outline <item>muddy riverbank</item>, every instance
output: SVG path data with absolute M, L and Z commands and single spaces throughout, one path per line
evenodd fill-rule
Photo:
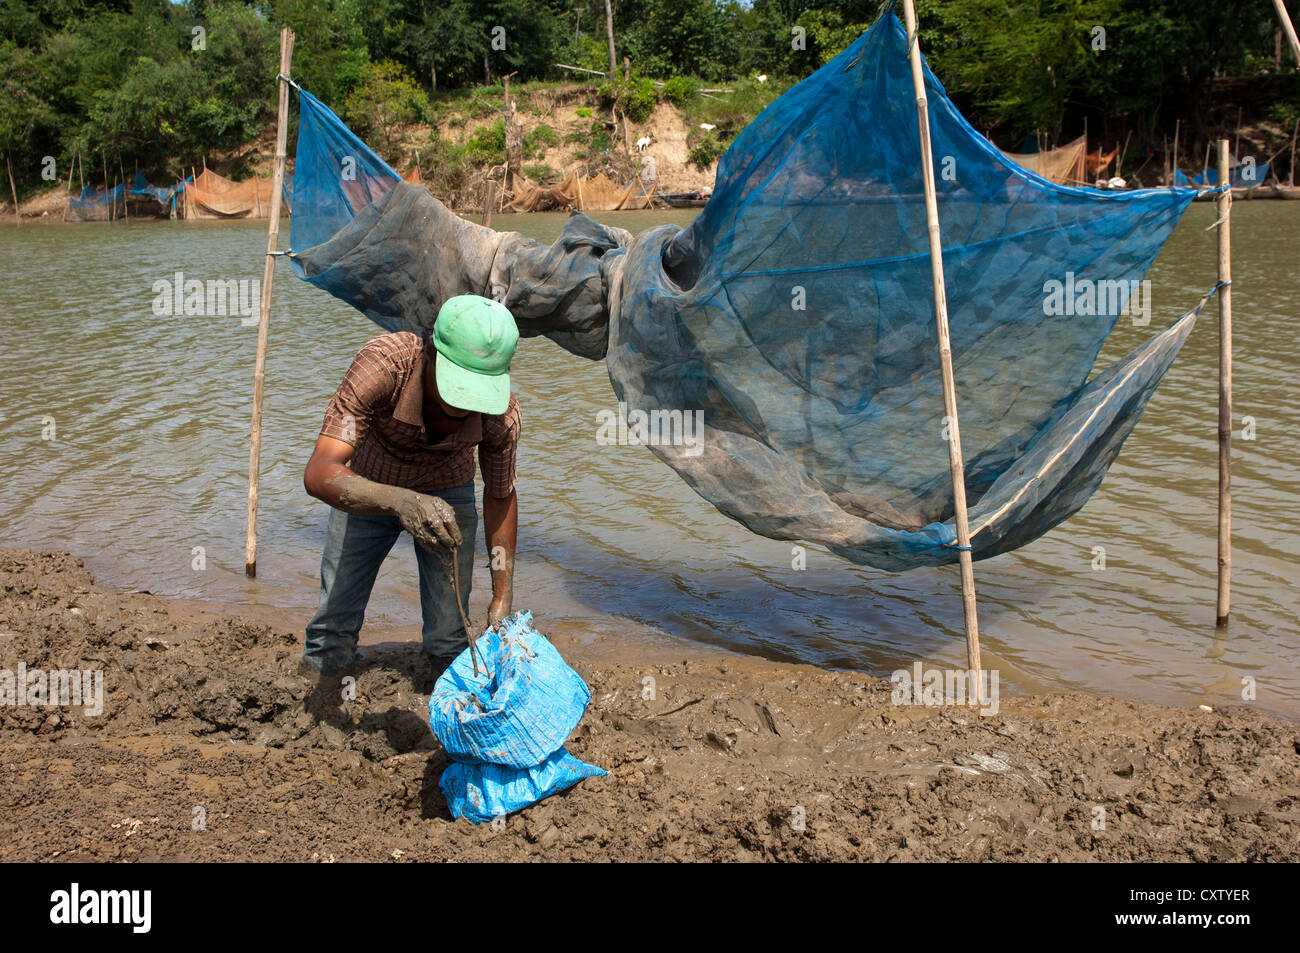
M 435 676 L 413 642 L 365 646 L 354 701 L 320 697 L 295 673 L 302 638 L 295 632 L 138 593 L 119 593 L 97 587 L 78 559 L 62 554 L 0 549 L 0 669 L 103 671 L 103 712 L 33 705 L 0 707 L 0 859 L 7 860 L 964 860 L 1295 860 L 1300 829 L 1300 726 L 1244 707 L 1208 712 L 1077 694 L 1001 698 L 997 715 L 982 717 L 969 708 L 894 705 L 888 679 L 683 648 L 628 646 L 587 655 L 572 637 L 555 641 L 592 688 L 593 702 L 568 747 L 611 772 L 509 818 L 503 831 L 450 819 L 436 782 L 448 761 L 427 728 L 425 706 Z

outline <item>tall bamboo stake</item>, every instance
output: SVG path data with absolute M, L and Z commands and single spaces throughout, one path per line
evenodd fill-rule
M 68 180 L 66 191 L 63 221 L 66 222 L 69 216 L 70 210 L 70 205 L 71 197 L 70 192 L 72 176 L 74 169 L 75 162 L 70 162 Z
M 960 437 L 946 302 L 946 295 L 926 92 L 919 44 L 916 40 L 917 27 L 913 0 L 903 0 L 906 30 L 909 38 L 911 73 L 915 92 L 934 299 L 934 309 L 941 367 L 945 413 L 949 427 L 949 452 L 964 609 L 969 669 L 973 683 L 971 692 L 980 701 L 980 654 L 977 609 L 964 480 L 964 466 Z
M 14 204 L 15 224 L 21 226 L 21 216 L 20 209 L 8 154 L 6 154 L 6 167 Z
M 484 210 L 482 220 L 482 225 L 490 227 L 494 208 L 496 200 L 496 185 L 493 179 L 487 179 L 485 187 L 485 193 Z
M 1123 166 L 1129 144 L 1132 134 L 1132 129 L 1130 129 L 1120 152 L 1119 159 L 1119 163 L 1115 170 L 1116 177 L 1123 177 Z
M 266 352 L 272 284 L 278 248 L 278 236 L 286 158 L 289 94 L 289 80 L 294 34 L 286 27 L 281 32 L 281 43 L 278 81 L 279 89 L 277 135 L 267 248 L 261 290 L 251 429 L 246 544 L 246 573 L 250 578 L 256 576 L 256 542 L 262 412 Z
M 1277 11 L 1283 29 L 1287 36 L 1290 47 L 1297 63 L 1297 67 L 1300 68 L 1300 39 L 1284 5 L 1283 0 L 1274 0 L 1274 5 Z
M 1174 172 L 1171 174 L 1170 181 L 1172 185 L 1176 182 L 1176 172 L 1178 168 L 1178 162 L 1179 142 L 1181 119 L 1176 120 L 1176 126 L 1173 149 L 1173 166 Z
M 1295 172 L 1297 160 L 1296 150 L 1297 138 L 1297 133 L 1300 133 L 1300 118 L 1299 117 L 1293 127 L 1293 132 L 1290 150 L 1290 157 L 1291 159 L 1289 177 L 1289 187 L 1294 187 L 1295 183 Z
M 123 204 L 124 218 L 129 224 L 129 210 L 127 207 L 127 191 L 125 187 L 125 175 L 121 157 L 119 151 L 119 170 L 122 176 L 123 190 Z
M 1224 188 L 1217 197 L 1218 229 L 1218 280 L 1225 285 L 1219 289 L 1219 391 L 1218 418 L 1219 477 L 1218 500 L 1219 513 L 1218 530 L 1218 579 L 1216 624 L 1222 625 L 1227 622 L 1230 610 L 1231 543 L 1231 502 L 1230 469 L 1232 426 L 1232 343 L 1230 213 L 1232 201 L 1229 179 L 1229 156 L 1227 139 L 1219 139 L 1218 144 L 1218 185 Z

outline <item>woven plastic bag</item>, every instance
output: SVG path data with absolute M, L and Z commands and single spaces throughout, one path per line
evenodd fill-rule
M 520 612 L 477 639 L 474 647 L 466 649 L 437 681 L 429 703 L 431 729 L 453 760 L 439 781 L 453 817 L 466 817 L 478 823 L 524 808 L 585 778 L 607 773 L 572 756 L 562 746 L 583 715 L 591 694 L 580 676 L 566 663 L 551 643 L 533 627 L 531 612 Z
M 533 627 L 531 612 L 519 612 L 477 639 L 478 675 L 474 674 L 472 650 L 467 648 L 437 681 L 429 703 L 431 728 L 447 753 L 457 761 L 525 768 L 540 764 L 563 744 L 578 723 L 590 699 L 590 692 L 580 676 L 568 666 L 553 645 Z
M 439 783 L 453 817 L 465 817 L 476 823 L 490 822 L 493 818 L 510 814 L 566 789 L 587 777 L 607 775 L 605 770 L 583 762 L 561 748 L 539 765 L 521 769 L 492 764 L 478 764 L 454 762 L 444 771 Z

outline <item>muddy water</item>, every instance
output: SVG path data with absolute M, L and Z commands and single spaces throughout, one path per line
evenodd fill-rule
M 275 286 L 267 380 L 258 579 L 242 574 L 248 425 L 256 331 L 236 318 L 156 315 L 155 281 L 259 278 L 265 223 L 194 225 L 158 223 L 0 229 L 0 448 L 0 539 L 7 545 L 67 549 L 84 556 L 101 583 L 276 614 L 286 625 L 299 626 L 314 605 L 327 508 L 305 496 L 299 481 L 326 403 L 354 352 L 377 328 L 282 268 Z M 1104 485 L 1082 513 L 1027 548 L 976 565 L 986 667 L 999 670 L 1004 691 L 1081 690 L 1183 705 L 1241 702 L 1242 678 L 1254 678 L 1259 708 L 1300 717 L 1297 455 L 1300 283 L 1300 203 L 1242 201 L 1234 210 L 1237 417 L 1233 620 L 1226 631 L 1215 631 L 1216 319 L 1207 311 Z M 603 366 L 573 358 L 541 339 L 522 344 L 513 375 L 526 418 L 521 460 L 521 538 L 516 605 L 533 608 L 543 628 L 583 634 L 595 645 L 629 658 L 678 637 L 700 645 L 882 673 L 913 663 L 963 665 L 962 618 L 955 571 L 918 570 L 898 576 L 862 569 L 813 548 L 804 571 L 791 569 L 791 545 L 755 537 L 716 512 L 643 448 L 596 446 L 596 412 L 615 403 Z M 1211 207 L 1192 207 L 1151 272 L 1153 327 L 1117 329 L 1101 359 L 1118 357 L 1195 300 L 1215 281 Z M 416 637 L 419 616 L 410 543 L 404 539 L 384 567 L 367 622 L 366 640 Z M 544 241 L 559 233 L 562 217 L 536 214 L 500 222 Z M 634 231 L 691 213 L 601 215 Z M 481 616 L 488 574 L 480 566 L 472 611 Z M 1254 419 L 1254 440 L 1240 440 L 1245 415 Z

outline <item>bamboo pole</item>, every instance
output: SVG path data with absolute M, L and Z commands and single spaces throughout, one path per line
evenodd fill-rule
M 484 208 L 482 222 L 483 226 L 490 227 L 495 204 L 496 184 L 490 177 L 486 182 L 485 189 L 485 193 Z
M 84 165 L 81 158 L 78 143 L 76 155 L 77 159 L 79 184 L 83 193 L 85 188 L 84 171 Z
M 294 34 L 289 28 L 281 30 L 279 73 L 277 79 L 279 90 L 276 149 L 267 248 L 262 281 L 251 427 L 246 544 L 246 574 L 251 578 L 256 576 L 256 543 L 264 380 L 271 293 L 278 247 L 278 236 L 286 158 L 289 98 L 289 82 Z
M 934 310 L 939 350 L 945 413 L 949 427 L 949 455 L 954 497 L 955 518 L 967 641 L 968 664 L 974 697 L 980 701 L 980 654 L 976 597 L 964 480 L 964 465 L 960 437 L 948 321 L 942 251 L 928 114 L 928 105 L 917 33 L 914 0 L 903 0 L 906 30 L 909 38 L 911 72 L 915 94 L 934 299 Z
M 607 75 L 604 71 L 600 71 L 579 67 L 563 64 L 555 63 L 556 67 L 572 71 L 584 73 L 601 76 L 605 76 Z
M 1297 68 L 1300 68 L 1300 39 L 1282 0 L 1273 0 L 1280 21 L 1283 29 L 1286 34 L 1291 50 L 1297 62 Z
M 70 161 L 68 180 L 66 189 L 65 204 L 63 222 L 67 222 L 70 212 L 70 206 L 71 196 L 70 194 L 72 175 L 74 171 L 75 161 Z
M 1176 174 L 1178 167 L 1179 142 L 1181 119 L 1177 119 L 1176 124 L 1173 151 L 1173 167 L 1174 171 L 1171 175 L 1170 180 L 1171 184 L 1176 183 Z
M 125 175 L 121 157 L 119 151 L 119 170 L 122 176 L 123 190 L 123 204 L 124 218 L 129 224 L 129 210 L 127 206 L 127 191 L 125 187 Z
M 1229 183 L 1229 161 L 1228 142 L 1226 138 L 1218 140 L 1218 185 L 1224 187 L 1217 197 L 1218 231 L 1218 281 L 1224 285 L 1219 290 L 1219 392 L 1218 415 L 1219 478 L 1218 497 L 1218 580 L 1216 625 L 1226 625 L 1230 610 L 1231 544 L 1231 492 L 1230 477 L 1232 422 L 1232 340 L 1230 214 L 1232 201 Z
M 117 177 L 114 178 L 113 189 L 108 194 L 110 205 L 110 221 L 116 221 L 116 199 Z
M 1289 187 L 1294 187 L 1295 183 L 1295 173 L 1297 158 L 1296 150 L 1297 138 L 1297 133 L 1300 132 L 1300 118 L 1298 118 L 1293 128 L 1290 157 L 1291 159 L 1289 177 Z
M 6 167 L 14 205 L 15 225 L 21 225 L 21 214 L 9 157 L 6 153 Z

